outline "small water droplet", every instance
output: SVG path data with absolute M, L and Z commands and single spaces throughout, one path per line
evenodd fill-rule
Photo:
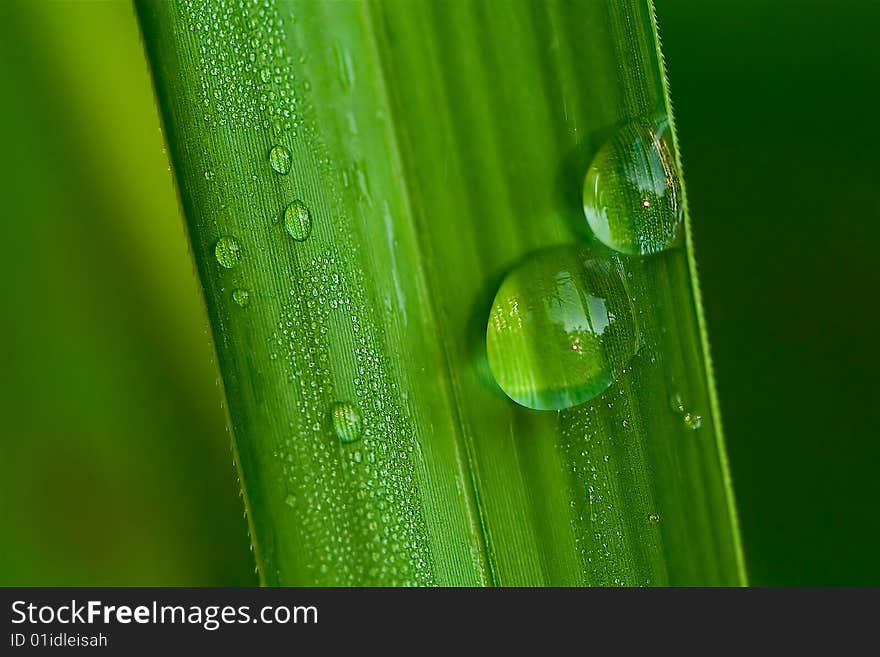
M 301 200 L 295 200 L 287 206 L 284 212 L 284 223 L 285 227 L 294 240 L 303 241 L 307 239 L 311 231 L 311 215 L 307 206 Z
M 684 414 L 683 419 L 684 422 L 687 427 L 692 430 L 696 430 L 700 428 L 702 424 L 702 417 L 694 413 L 688 412 Z
M 686 411 L 685 407 L 684 400 L 680 392 L 675 391 L 669 394 L 669 405 L 671 410 L 676 414 L 683 415 Z
M 213 171 L 209 169 L 204 172 L 204 176 L 206 180 L 210 181 L 214 179 L 215 175 L 214 171 Z
M 269 151 L 269 162 L 272 169 L 278 173 L 283 175 L 289 172 L 291 164 L 291 153 L 284 145 L 277 145 Z
M 683 221 L 682 195 L 668 121 L 664 119 L 656 124 L 640 121 L 624 125 L 598 151 L 586 174 L 583 190 L 583 206 L 586 219 L 596 237 L 607 246 L 619 252 L 630 254 L 651 254 L 671 248 L 677 243 Z
M 547 249 L 531 254 L 507 275 L 496 294 L 487 329 L 487 353 L 490 368 L 497 383 L 510 398 L 525 407 L 542 410 L 557 410 L 574 406 L 593 398 L 609 387 L 635 352 L 636 334 L 634 315 L 619 269 L 611 259 L 597 258 L 589 248 L 582 246 L 567 246 Z
M 674 413 L 680 416 L 686 427 L 692 430 L 696 430 L 700 428 L 702 424 L 702 418 L 700 415 L 688 410 L 683 397 L 679 392 L 675 391 L 670 394 L 669 401 L 670 407 Z
M 656 514 L 650 514 L 648 518 L 650 522 L 654 523 L 658 523 L 660 521 L 660 517 L 659 514 L 654 513 Z
M 284 120 L 280 117 L 272 117 L 271 123 L 273 135 L 277 138 L 280 138 L 284 134 L 285 130 L 285 125 Z
M 353 404 L 345 402 L 337 402 L 332 405 L 331 410 L 331 419 L 334 430 L 337 436 L 342 443 L 347 444 L 357 441 L 361 435 L 363 424 L 360 412 L 357 407 Z
M 296 504 L 296 501 L 294 495 L 290 494 L 288 494 L 285 499 L 285 504 L 290 507 L 294 508 Z
M 219 239 L 215 247 L 215 256 L 218 263 L 224 268 L 231 269 L 237 266 L 240 261 L 242 253 L 241 247 L 239 243 L 234 237 L 228 236 L 224 236 Z
M 236 304 L 243 308 L 248 306 L 250 303 L 250 292 L 245 289 L 237 289 L 233 291 L 232 296 Z

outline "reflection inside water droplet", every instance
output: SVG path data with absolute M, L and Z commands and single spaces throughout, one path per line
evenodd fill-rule
M 290 169 L 292 157 L 290 152 L 284 145 L 277 145 L 269 151 L 269 162 L 272 169 L 280 174 L 287 174 Z
M 697 414 L 688 412 L 683 416 L 683 420 L 685 424 L 689 429 L 694 430 L 699 429 L 702 425 L 702 417 Z
M 331 410 L 331 420 L 334 431 L 342 444 L 348 444 L 356 441 L 360 438 L 363 427 L 362 417 L 356 405 L 346 402 L 337 402 L 332 405 Z
M 675 246 L 679 238 L 683 221 L 683 210 L 680 184 L 668 121 L 663 120 L 655 124 L 647 121 L 639 121 L 622 126 L 597 152 L 585 176 L 583 191 L 583 208 L 588 223 L 595 236 L 604 244 L 617 251 L 629 254 L 646 254 L 655 253 Z
M 224 236 L 219 239 L 215 247 L 215 257 L 218 263 L 224 268 L 231 269 L 237 266 L 241 258 L 241 247 L 238 241 L 234 237 Z
M 307 206 L 301 200 L 295 200 L 287 206 L 284 212 L 284 224 L 287 231 L 295 241 L 303 241 L 307 239 L 311 231 L 311 215 Z
M 233 299 L 237 305 L 243 308 L 248 306 L 250 303 L 250 292 L 245 289 L 235 289 L 232 294 Z
M 680 392 L 675 391 L 669 394 L 669 405 L 671 410 L 675 413 L 681 415 L 686 412 L 684 401 L 682 396 Z
M 695 430 L 699 429 L 702 425 L 702 419 L 701 415 L 687 409 L 683 396 L 678 391 L 670 393 L 669 402 L 670 407 L 675 414 L 679 416 L 684 424 L 688 429 Z
M 517 403 L 533 409 L 552 410 L 567 408 L 584 402 L 603 392 L 621 372 L 635 352 L 636 334 L 634 315 L 618 264 L 615 260 L 595 257 L 591 249 L 577 245 L 547 249 L 532 254 L 508 274 L 497 292 L 489 319 L 486 342 L 489 365 L 495 379 L 504 392 Z

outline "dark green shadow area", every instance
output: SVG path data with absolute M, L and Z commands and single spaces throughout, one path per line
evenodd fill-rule
M 879 334 L 877 248 L 880 243 L 880 159 L 880 124 L 875 113 L 880 99 L 880 52 L 875 27 L 880 24 L 880 4 L 863 0 L 716 1 L 656 0 L 680 138 L 715 370 L 750 577 L 755 585 L 880 585 L 880 561 L 875 557 L 880 533 L 880 442 L 877 438 L 880 417 L 877 339 Z

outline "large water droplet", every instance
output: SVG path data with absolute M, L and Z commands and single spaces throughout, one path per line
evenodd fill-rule
M 619 252 L 630 254 L 651 254 L 674 247 L 679 238 L 683 221 L 681 189 L 668 122 L 664 120 L 655 125 L 645 121 L 628 124 L 616 132 L 597 153 L 586 174 L 583 191 L 583 207 L 588 222 L 594 234 L 602 243 Z
M 543 410 L 562 409 L 580 404 L 598 395 L 608 387 L 630 360 L 636 349 L 636 330 L 633 311 L 617 263 L 612 259 L 597 259 L 589 248 L 582 246 L 567 246 L 547 249 L 532 254 L 507 275 L 495 296 L 487 331 L 487 348 L 489 365 L 498 384 L 511 399 L 526 407 Z
M 350 403 L 344 402 L 337 402 L 332 405 L 331 410 L 331 419 L 334 430 L 341 443 L 347 444 L 355 442 L 360 438 L 363 426 L 362 420 L 360 412 L 356 406 Z
M 237 266 L 241 258 L 241 247 L 238 241 L 234 237 L 226 236 L 219 239 L 215 247 L 215 256 L 218 263 L 224 268 L 231 269 Z
M 284 225 L 288 232 L 296 241 L 305 241 L 311 232 L 311 216 L 308 208 L 301 200 L 295 200 L 287 206 L 284 212 Z
M 272 169 L 280 174 L 287 174 L 290 169 L 292 156 L 290 152 L 284 145 L 277 145 L 269 151 L 269 162 Z

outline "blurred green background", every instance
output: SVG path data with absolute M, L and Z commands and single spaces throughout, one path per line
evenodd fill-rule
M 128 2 L 56 3 L 0 3 L 0 120 L 4 149 L 0 174 L 7 209 L 1 266 L 6 311 L 0 327 L 0 405 L 3 433 L 0 443 L 0 584 L 235 585 L 256 583 L 202 305 L 192 269 L 133 10 Z M 750 572 L 754 584 L 880 584 L 876 547 L 880 533 L 878 331 L 876 252 L 880 239 L 878 96 L 880 3 L 865 0 L 656 0 L 676 111 L 716 374 Z
M 187 248 L 133 10 L 129 3 L 40 2 L 0 3 L 0 128 L 3 132 L 4 242 L 0 264 L 5 312 L 0 331 L 2 441 L 0 445 L 0 583 L 26 585 L 98 584 L 185 585 L 251 584 L 256 582 L 212 357 L 207 328 Z
M 880 243 L 880 126 L 876 113 L 880 100 L 880 3 L 873 0 L 656 0 L 680 139 L 716 378 L 751 580 L 758 584 L 880 584 L 880 474 L 880 359 L 876 346 L 880 332 L 878 250 Z

